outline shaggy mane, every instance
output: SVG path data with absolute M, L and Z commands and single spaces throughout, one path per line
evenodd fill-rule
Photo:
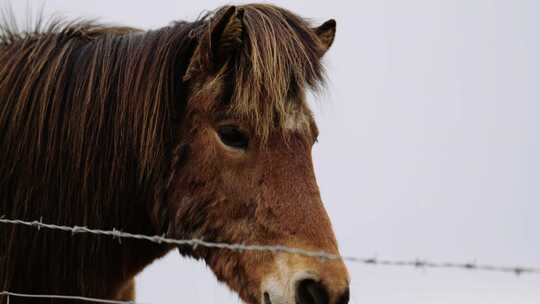
M 185 102 L 184 85 L 180 80 L 192 54 L 197 39 L 188 34 L 206 21 L 180 22 L 152 31 L 143 32 L 132 28 L 107 26 L 87 21 L 65 22 L 56 20 L 45 24 L 40 22 L 32 31 L 20 32 L 6 21 L 0 29 L 0 216 L 28 220 L 40 219 L 61 225 L 79 225 L 109 230 L 114 228 L 136 233 L 151 234 L 162 233 L 151 227 L 158 227 L 162 218 L 153 218 L 152 205 L 161 205 L 166 179 L 171 169 L 171 153 L 175 132 Z M 165 252 L 163 247 L 132 241 L 118 242 L 106 238 L 71 235 L 4 225 L 0 231 L 0 289 L 17 291 L 17 286 L 25 286 L 36 292 L 83 293 L 112 299 L 115 295 L 101 293 L 110 289 L 109 282 L 101 278 L 130 277 L 129 269 L 110 274 L 110 265 L 123 265 L 133 259 L 131 251 L 146 255 L 150 252 Z M 50 283 L 51 290 L 39 290 L 39 284 L 52 278 L 59 280 Z M 24 276 L 30 272 L 37 275 L 31 280 Z M 86 272 L 87 276 L 75 276 Z

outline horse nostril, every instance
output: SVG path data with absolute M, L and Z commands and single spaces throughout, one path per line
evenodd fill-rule
M 296 304 L 329 304 L 329 300 L 328 293 L 325 287 L 321 283 L 311 279 L 307 279 L 299 282 L 297 286 L 296 295 Z
M 267 291 L 266 293 L 265 291 L 264 296 L 264 304 L 272 304 L 271 299 L 270 301 L 270 297 Z
M 349 288 L 347 288 L 343 294 L 339 297 L 336 303 L 337 304 L 348 304 L 349 302 L 350 295 Z

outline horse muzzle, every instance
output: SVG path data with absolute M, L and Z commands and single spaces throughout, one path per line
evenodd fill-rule
M 264 279 L 261 288 L 262 293 L 260 303 L 265 304 L 345 304 L 349 303 L 349 292 L 348 275 L 346 269 L 341 261 L 318 261 L 315 263 L 311 260 L 309 264 L 297 263 L 291 263 L 282 258 L 276 262 L 277 266 L 275 271 Z

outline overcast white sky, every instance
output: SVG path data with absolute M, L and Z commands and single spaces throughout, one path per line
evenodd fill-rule
M 540 1 L 471 0 L 445 1 L 410 0 L 406 1 L 335 1 L 276 1 L 272 2 L 320 22 L 332 17 L 338 21 L 337 39 L 326 59 L 330 82 L 327 93 L 315 107 L 322 136 L 313 151 L 319 184 L 344 255 L 405 259 L 423 258 L 439 260 L 540 266 Z M 506 274 L 452 270 L 423 270 L 350 264 L 352 303 L 491 303 L 540 303 L 540 275 L 518 277 Z M 138 300 L 147 303 L 238 303 L 237 298 L 215 280 L 212 274 L 203 264 L 180 258 L 175 252 L 146 269 L 138 278 Z M 188 1 L 32 0 L 32 6 L 45 1 L 47 13 L 58 12 L 70 17 L 98 17 L 103 20 L 145 28 L 156 28 L 178 19 L 194 20 L 201 12 L 231 2 L 202 0 Z M 24 14 L 25 0 L 10 0 L 19 16 Z

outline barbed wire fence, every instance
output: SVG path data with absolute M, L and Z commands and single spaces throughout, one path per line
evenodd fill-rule
M 50 294 L 32 294 L 18 293 L 5 291 L 1 291 L 0 296 L 6 296 L 6 304 L 10 304 L 10 298 L 13 297 L 27 298 L 38 299 L 49 299 L 66 300 L 83 301 L 96 303 L 115 304 L 146 304 L 141 302 L 127 301 L 120 301 L 103 299 L 87 297 L 79 296 L 56 295 Z
M 377 266 L 385 266 L 423 268 L 454 269 L 485 271 L 508 273 L 517 275 L 532 274 L 540 274 L 540 267 L 518 266 L 508 266 L 481 264 L 474 262 L 436 262 L 423 259 L 403 260 L 381 259 L 374 257 L 365 257 L 345 256 L 333 254 L 322 251 L 313 251 L 281 245 L 264 245 L 233 243 L 211 242 L 196 238 L 190 239 L 179 239 L 169 238 L 164 235 L 152 235 L 135 234 L 115 229 L 109 230 L 94 229 L 83 226 L 69 226 L 46 223 L 41 220 L 28 221 L 16 219 L 8 219 L 3 214 L 0 218 L 0 223 L 32 227 L 38 230 L 45 229 L 69 232 L 73 235 L 80 234 L 89 234 L 107 236 L 117 239 L 121 243 L 121 239 L 131 239 L 142 240 L 159 244 L 167 244 L 183 246 L 190 246 L 195 249 L 199 246 L 209 248 L 229 250 L 237 252 L 255 251 L 262 252 L 293 254 L 320 259 L 324 261 L 339 260 L 346 262 Z M 64 299 L 85 301 L 97 303 L 122 304 L 144 304 L 131 301 L 118 301 L 77 296 L 26 294 L 7 291 L 0 291 L 0 296 L 6 296 L 8 304 L 10 297 Z

